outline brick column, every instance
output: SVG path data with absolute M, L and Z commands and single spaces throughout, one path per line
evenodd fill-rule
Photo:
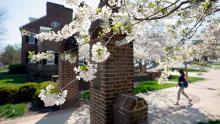
M 91 124 L 113 124 L 113 103 L 115 99 L 120 93 L 131 94 L 134 86 L 133 81 L 134 76 L 133 55 L 133 43 L 131 43 L 121 46 L 120 47 L 115 45 L 114 42 L 119 37 L 115 37 L 107 46 L 107 47 L 111 54 L 110 58 L 106 61 L 100 64 L 98 64 L 98 70 L 97 77 L 92 83 L 91 90 L 90 88 L 91 94 L 91 105 L 90 110 Z M 98 41 L 94 40 L 94 38 L 91 42 L 94 43 Z
M 59 70 L 59 82 L 60 82 L 59 86 L 63 88 L 67 84 L 73 80 L 75 79 L 76 75 L 73 69 L 74 69 L 75 66 L 76 68 L 76 64 L 72 64 L 66 61 L 60 60 L 59 63 L 60 61 Z M 64 89 L 69 91 L 68 92 L 66 99 L 68 103 L 69 102 L 73 103 L 78 99 L 79 95 L 78 85 L 78 81 L 76 81 L 68 85 L 68 86 Z
M 61 60 L 59 56 L 59 85 L 61 88 L 65 87 L 65 90 L 68 90 L 68 93 L 66 99 L 68 104 L 69 103 L 73 104 L 78 100 L 79 96 L 79 92 L 78 87 L 79 87 L 78 82 L 77 80 L 67 86 L 66 85 L 70 82 L 76 79 L 76 74 L 73 68 L 78 66 L 78 49 L 74 48 L 76 47 L 75 42 L 73 37 L 69 39 L 68 38 L 65 42 L 64 40 L 63 43 L 61 47 L 61 53 L 69 50 L 74 49 L 74 51 L 71 51 L 77 55 L 76 63 L 72 64 L 67 61 Z

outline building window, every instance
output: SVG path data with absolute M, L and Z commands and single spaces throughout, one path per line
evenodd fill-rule
M 28 38 L 28 44 L 36 44 L 36 42 L 35 33 L 31 33 L 30 37 L 29 35 Z
M 46 65 L 54 65 L 55 63 L 54 59 L 50 59 L 49 61 L 47 58 L 46 63 Z

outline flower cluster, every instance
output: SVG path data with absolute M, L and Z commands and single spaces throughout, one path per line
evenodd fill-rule
M 98 42 L 92 46 L 92 51 L 91 49 L 92 53 L 92 60 L 95 62 L 99 63 L 107 60 L 110 55 L 110 52 L 108 52 L 107 48 L 100 43 L 102 42 Z
M 78 72 L 78 76 L 75 77 L 79 80 L 81 79 L 79 78 L 81 78 L 86 81 L 90 81 L 94 79 L 95 77 L 96 79 L 95 73 L 96 75 L 97 69 L 96 70 L 97 66 L 96 64 L 92 64 L 87 61 L 85 65 L 80 65 L 77 69 L 75 66 L 74 70 L 77 74 Z
M 48 106 L 61 105 L 66 101 L 65 99 L 67 95 L 67 90 L 63 91 L 62 91 L 56 86 L 52 85 L 48 85 L 46 88 L 41 90 L 39 96 L 42 101 L 43 101 L 45 106 Z
M 41 60 L 45 59 L 49 60 L 53 60 L 55 56 L 54 55 L 54 51 L 49 51 L 43 52 L 36 54 L 34 52 L 30 52 L 29 50 L 29 56 L 28 57 L 31 61 L 35 62 L 39 62 Z
M 61 54 L 61 59 L 65 61 L 69 61 L 68 62 L 73 64 L 74 63 L 76 62 L 76 55 L 70 52 L 63 52 L 65 53 Z

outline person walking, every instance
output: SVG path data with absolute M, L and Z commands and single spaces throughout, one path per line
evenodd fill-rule
M 177 100 L 176 105 L 179 105 L 179 102 L 181 93 L 189 100 L 189 104 L 191 104 L 192 100 L 193 99 L 189 99 L 191 98 L 185 93 L 184 89 L 188 87 L 188 84 L 189 82 L 186 75 L 183 70 L 179 70 L 180 75 L 178 79 L 178 82 L 176 86 L 177 88 L 179 85 L 179 89 L 177 95 Z

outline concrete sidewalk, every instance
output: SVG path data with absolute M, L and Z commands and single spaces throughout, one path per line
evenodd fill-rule
M 175 105 L 174 105 L 176 101 L 178 88 L 175 87 L 153 92 L 146 94 L 139 94 L 139 96 L 145 98 L 147 102 L 148 100 L 149 106 L 149 120 L 150 124 L 196 124 L 197 122 L 204 121 L 206 122 L 210 119 L 220 119 L 220 74 L 220 70 L 210 70 L 209 72 L 204 74 L 203 77 L 207 79 L 205 81 L 201 81 L 194 84 L 190 84 L 186 91 L 190 96 L 193 100 L 193 105 L 189 105 L 187 99 L 183 96 L 181 96 L 180 104 L 179 106 Z

